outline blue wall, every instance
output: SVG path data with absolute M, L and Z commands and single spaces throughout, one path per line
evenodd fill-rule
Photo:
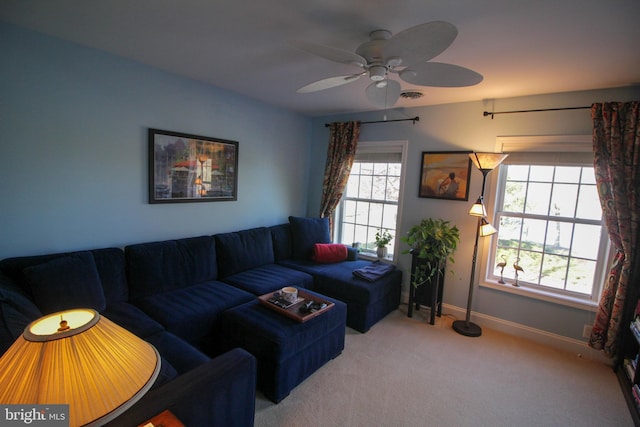
M 215 233 L 286 222 L 288 215 L 306 214 L 309 153 L 310 122 L 308 118 L 214 87 L 173 75 L 135 62 L 8 25 L 0 24 L 0 159 L 0 258 L 13 256 L 108 246 L 122 246 L 130 243 Z M 147 128 L 156 128 L 239 141 L 239 167 L 238 200 L 225 202 L 153 205 L 147 204 Z

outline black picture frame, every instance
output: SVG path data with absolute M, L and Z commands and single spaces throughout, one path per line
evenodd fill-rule
M 230 201 L 237 201 L 238 165 L 238 155 L 239 143 L 235 141 L 150 128 L 148 132 L 149 174 L 149 204 Z
M 422 158 L 418 197 L 427 198 L 444 199 L 462 201 L 468 201 L 471 166 L 472 162 L 469 155 L 473 151 L 447 151 L 443 152 L 422 152 Z

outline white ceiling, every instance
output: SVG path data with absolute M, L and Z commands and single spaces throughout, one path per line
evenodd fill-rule
M 436 20 L 448 21 L 458 27 L 458 37 L 446 51 L 433 60 L 471 68 L 485 77 L 479 85 L 465 88 L 439 88 L 417 87 L 401 82 L 403 89 L 420 89 L 425 96 L 417 100 L 400 100 L 395 106 L 406 107 L 623 86 L 640 84 L 640 1 L 634 0 L 306 0 L 0 0 L 0 19 L 64 39 L 125 57 L 311 116 L 373 110 L 364 93 L 368 78 L 317 93 L 297 94 L 296 89 L 316 80 L 354 72 L 354 68 L 317 57 L 292 47 L 290 41 L 303 40 L 351 51 L 367 40 L 369 32 L 376 29 L 386 29 L 394 33 L 419 24 Z

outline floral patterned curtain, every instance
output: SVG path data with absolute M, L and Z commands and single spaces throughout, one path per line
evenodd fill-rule
M 638 233 L 640 218 L 640 202 L 637 197 L 640 186 L 640 120 L 639 113 L 640 101 L 623 103 L 600 103 L 592 105 L 594 162 L 597 185 L 606 225 L 610 238 L 616 252 L 603 292 L 589 342 L 590 347 L 603 350 L 611 358 L 617 353 L 621 328 L 630 320 L 623 315 L 627 296 L 631 297 L 628 304 L 636 304 L 631 299 L 638 295 L 640 284 L 640 264 L 637 260 Z
M 347 182 L 355 156 L 358 138 L 360 131 L 360 122 L 331 123 L 330 127 L 330 136 L 323 185 L 322 197 L 320 207 L 320 217 L 329 217 L 331 234 L 333 237 L 333 219 L 336 208 L 341 198 Z

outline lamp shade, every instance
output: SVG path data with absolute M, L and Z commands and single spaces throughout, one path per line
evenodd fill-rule
M 31 323 L 0 359 L 0 401 L 4 404 L 69 404 L 69 426 L 92 425 L 101 425 L 113 419 L 130 407 L 150 389 L 158 375 L 161 361 L 157 350 L 151 345 L 91 309 L 74 309 L 48 315 Z
M 480 237 L 486 237 L 490 235 L 494 234 L 498 231 L 484 218 L 482 218 L 479 230 L 479 233 Z
M 469 215 L 473 216 L 484 217 L 488 214 L 487 213 L 483 202 L 483 198 L 479 197 L 475 203 L 474 203 L 469 211 Z
M 482 171 L 490 171 L 494 169 L 501 164 L 508 155 L 503 153 L 491 153 L 481 152 L 477 153 L 476 152 L 469 154 L 469 156 L 477 168 Z

